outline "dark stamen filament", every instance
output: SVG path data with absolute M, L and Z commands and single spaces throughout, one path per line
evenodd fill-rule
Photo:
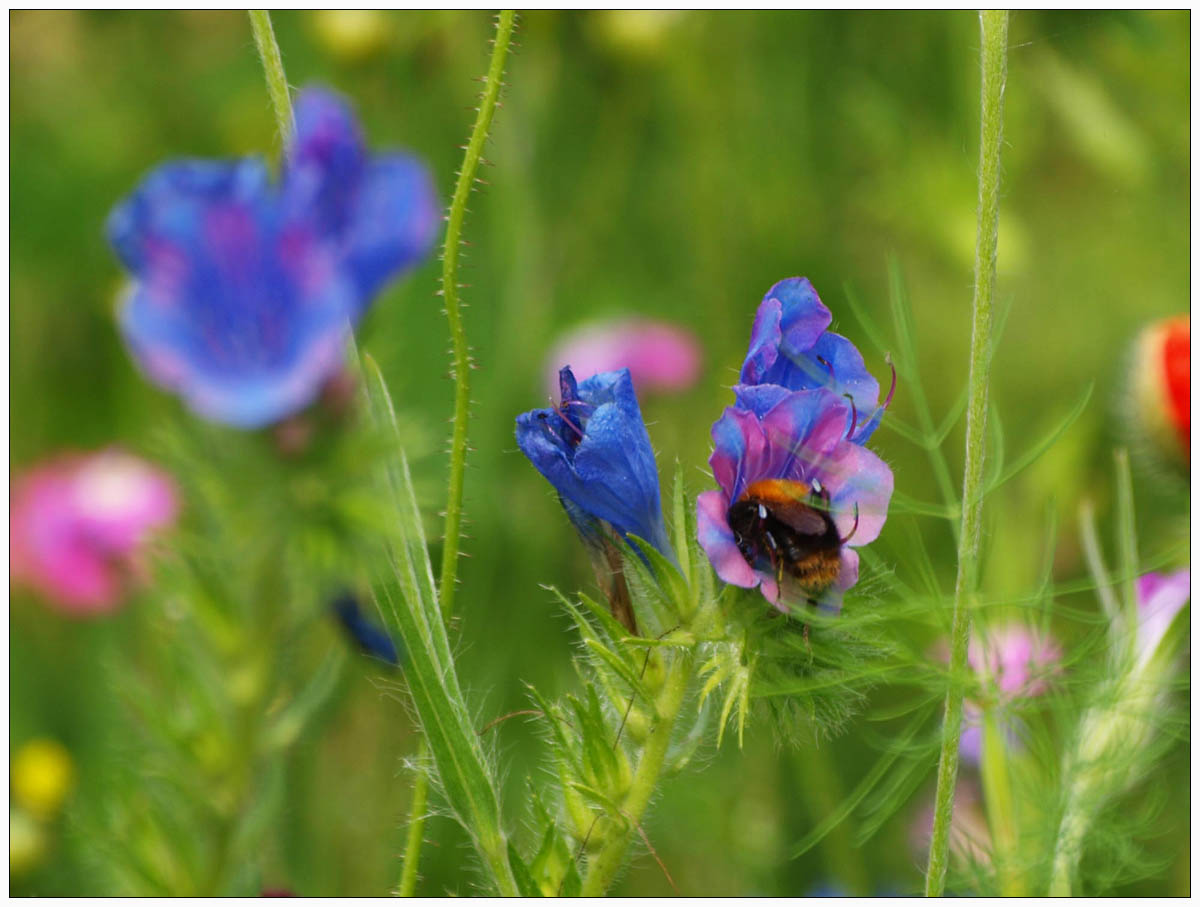
M 846 434 L 847 439 L 848 438 L 852 437 L 857 426 L 857 422 L 858 416 L 855 402 L 850 393 L 842 394 L 850 403 L 852 410 L 852 419 L 850 427 Z
M 857 501 L 854 506 L 854 523 L 850 532 L 846 537 L 840 539 L 840 544 L 843 545 L 847 543 L 856 533 L 859 523 L 859 509 Z

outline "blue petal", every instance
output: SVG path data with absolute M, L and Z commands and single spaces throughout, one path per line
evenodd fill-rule
M 832 322 L 832 315 L 822 302 L 808 278 L 788 278 L 778 283 L 769 291 L 768 296 L 779 299 L 782 307 L 782 315 L 780 327 L 783 337 L 781 350 L 786 354 L 811 347 Z
M 295 106 L 296 131 L 289 144 L 282 180 L 283 203 L 287 216 L 318 224 L 323 232 L 340 235 L 350 221 L 353 201 L 356 197 L 367 165 L 365 145 L 361 130 L 347 102 L 335 93 L 319 88 L 309 88 L 301 93 Z
M 576 387 L 573 374 L 565 367 L 560 375 L 566 404 L 575 393 L 588 411 L 572 406 L 572 415 L 579 415 L 568 426 L 554 409 L 535 410 L 518 416 L 516 433 L 519 447 L 561 496 L 571 518 L 583 531 L 591 525 L 579 515 L 611 524 L 621 534 L 635 533 L 669 556 L 670 549 L 662 519 L 657 472 L 653 452 L 627 369 L 593 376 Z M 578 439 L 577 427 L 583 430 L 583 439 Z
M 252 203 L 267 196 L 270 190 L 269 175 L 264 162 L 256 157 L 232 161 L 181 160 L 160 166 L 147 175 L 132 194 L 113 209 L 106 222 L 107 237 L 125 266 L 137 275 L 147 266 L 147 255 L 158 243 L 188 241 L 195 236 L 207 207 L 220 203 L 239 204 Z
M 440 224 L 440 208 L 429 170 L 413 156 L 397 154 L 373 158 L 365 173 L 357 193 L 357 200 L 347 223 L 343 239 L 347 266 L 357 280 L 363 308 L 388 281 L 423 260 L 432 249 Z
M 576 453 L 574 467 L 581 483 L 573 497 L 580 506 L 626 533 L 633 533 L 645 539 L 665 553 L 670 551 L 662 521 L 657 472 L 650 440 L 639 414 L 634 421 L 616 404 L 605 404 L 597 409 L 588 422 L 586 434 Z
M 831 322 L 832 316 L 820 300 L 808 278 L 789 278 L 776 284 L 768 291 L 760 305 L 753 328 L 748 353 L 742 368 L 740 379 L 745 384 L 774 383 L 792 387 L 787 382 L 779 380 L 776 374 L 786 355 L 805 351 L 815 343 Z
M 791 392 L 788 388 L 775 384 L 757 384 L 753 385 L 739 384 L 734 387 L 736 403 L 738 407 L 754 413 L 760 419 Z

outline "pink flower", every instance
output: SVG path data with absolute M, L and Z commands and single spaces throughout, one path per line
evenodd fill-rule
M 983 637 L 974 636 L 968 646 L 968 664 L 981 680 L 998 694 L 1000 707 L 1012 706 L 1022 699 L 1035 697 L 1047 692 L 1051 677 L 1059 671 L 1062 653 L 1055 640 L 1039 635 L 1022 623 L 1012 623 L 988 629 Z M 983 739 L 982 734 L 983 713 L 981 703 L 967 699 L 964 703 L 963 729 L 960 739 L 960 756 L 967 762 L 977 765 L 981 764 Z M 1018 717 L 1006 708 L 1000 715 L 999 725 L 1004 734 L 1009 750 L 1021 746 L 1021 728 Z M 935 648 L 934 656 L 944 662 L 949 662 L 949 646 L 944 640 Z
M 174 482 L 162 471 L 129 454 L 113 449 L 90 454 L 66 454 L 37 466 L 13 481 L 10 516 L 10 566 L 12 579 L 31 588 L 60 610 L 77 617 L 110 612 L 119 605 L 139 571 L 138 555 L 150 532 L 170 525 L 177 515 L 178 503 Z
M 1057 671 L 1062 655 L 1061 650 L 1053 640 L 1042 637 L 1023 625 L 1016 623 L 988 630 L 985 641 L 977 637 L 971 640 L 968 651 L 968 662 L 974 671 L 983 678 L 992 681 L 1004 698 L 1011 699 L 1038 696 L 1047 690 L 1049 675 Z
M 558 392 L 560 367 L 568 364 L 581 381 L 595 374 L 628 368 L 638 394 L 685 390 L 695 383 L 700 374 L 701 354 L 699 342 L 690 331 L 668 323 L 635 318 L 583 325 L 562 337 L 551 352 L 546 369 L 546 385 L 553 397 Z
M 1136 590 L 1138 618 L 1136 649 L 1137 663 L 1141 667 L 1152 657 L 1176 616 L 1190 598 L 1190 570 L 1187 566 L 1171 574 L 1149 573 L 1138 578 Z

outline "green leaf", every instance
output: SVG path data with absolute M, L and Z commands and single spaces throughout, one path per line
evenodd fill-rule
M 1126 627 L 1132 628 L 1137 626 L 1137 606 L 1136 581 L 1139 573 L 1136 528 L 1131 475 L 1128 454 L 1123 448 L 1114 453 L 1116 468 L 1116 518 L 1117 564 L 1122 590 L 1122 604 Z M 1130 638 L 1134 635 L 1130 633 L 1125 637 Z
M 933 503 L 919 500 L 899 491 L 893 491 L 890 507 L 897 512 L 928 516 L 949 520 L 956 520 L 958 516 L 957 511 L 952 511 L 943 504 Z
M 510 841 L 508 848 L 508 859 L 520 895 L 524 897 L 542 897 L 542 891 L 536 883 L 532 874 Z
M 920 720 L 911 722 L 909 727 L 894 748 L 885 753 L 863 778 L 855 789 L 845 800 L 794 847 L 790 859 L 797 859 L 815 846 L 835 827 L 847 819 L 856 807 L 882 779 L 895 761 L 910 743 L 925 720 L 923 715 Z
M 1060 423 L 1013 463 L 992 482 L 985 486 L 985 495 L 990 494 L 1006 483 L 1034 462 L 1060 439 L 1081 415 L 1086 407 L 1095 385 L 1090 383 L 1081 396 Z
M 693 534 L 688 515 L 689 509 L 685 503 L 686 491 L 684 483 L 682 466 L 677 458 L 672 493 L 672 508 L 673 518 L 672 527 L 674 548 L 680 571 L 683 577 L 690 577 L 692 573 L 690 540 Z
M 863 307 L 856 294 L 848 282 L 843 284 L 843 289 L 847 304 L 863 332 L 880 353 L 886 353 L 890 347 L 876 330 L 875 321 L 866 315 Z
M 584 641 L 586 647 L 603 660 L 605 664 L 621 677 L 629 686 L 634 696 L 641 699 L 656 718 L 658 713 L 654 708 L 654 698 L 645 687 L 632 666 L 610 650 L 594 637 Z
M 634 567 L 638 574 L 645 577 L 646 585 L 661 590 L 661 599 L 667 607 L 668 614 L 659 632 L 670 629 L 678 625 L 690 607 L 691 597 L 686 579 L 677 566 L 649 543 L 635 535 L 630 534 L 629 538 L 645 554 L 650 566 L 648 571 L 644 562 L 630 548 L 627 561 L 636 561 Z
M 396 439 L 397 457 L 387 469 L 386 483 L 398 520 L 398 540 L 387 545 L 391 570 L 375 570 L 374 587 L 376 602 L 388 628 L 399 635 L 409 655 L 404 673 L 437 769 L 435 778 L 463 827 L 472 837 L 501 894 L 516 894 L 517 887 L 509 861 L 505 836 L 501 828 L 498 785 L 492 775 L 461 691 L 437 597 L 419 510 L 407 462 L 400 444 L 394 413 L 383 378 L 373 360 L 366 355 L 367 392 L 375 422 L 391 430 Z

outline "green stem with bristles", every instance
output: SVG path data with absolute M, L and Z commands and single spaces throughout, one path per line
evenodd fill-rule
M 286 149 L 294 128 L 294 121 L 288 85 L 283 67 L 281 55 L 268 10 L 248 10 L 255 42 L 263 67 L 268 90 L 274 111 L 280 136 L 282 147 Z
M 983 496 L 993 297 L 995 291 L 1001 144 L 1006 71 L 1008 11 L 981 11 L 980 16 L 981 44 L 981 133 L 975 278 L 961 523 L 958 541 L 958 564 L 952 618 L 950 671 L 937 776 L 934 822 L 925 887 L 926 896 L 943 896 L 948 866 L 951 823 L 959 760 L 959 740 L 962 728 L 964 683 L 970 627 L 970 609 L 977 587 Z
M 476 119 L 458 176 L 449 212 L 443 251 L 442 294 L 452 342 L 455 395 L 443 548 L 439 586 L 439 597 L 443 614 L 448 617 L 453 614 L 460 540 L 464 473 L 467 449 L 471 359 L 461 312 L 457 271 L 462 230 L 467 201 L 473 185 L 499 96 L 505 63 L 514 25 L 515 10 L 504 10 L 499 13 L 491 60 Z
M 462 319 L 457 272 L 459 251 L 466 206 L 498 101 L 505 63 L 514 27 L 515 10 L 502 10 L 498 16 L 496 33 L 484 90 L 456 184 L 448 216 L 443 251 L 442 295 L 452 341 L 453 373 L 455 384 L 454 408 L 442 559 L 439 586 L 439 600 L 443 616 L 448 621 L 453 613 L 459 554 L 470 395 L 470 352 Z M 398 895 L 408 897 L 414 894 L 421 849 L 428 778 L 422 770 L 416 777 Z M 423 762 L 428 756 L 428 747 L 422 739 L 417 756 Z

